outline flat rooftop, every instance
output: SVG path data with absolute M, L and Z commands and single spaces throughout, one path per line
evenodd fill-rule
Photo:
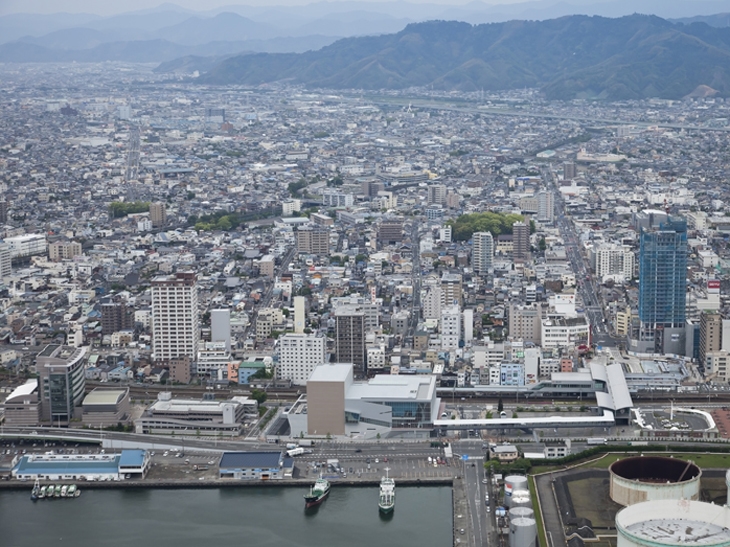
M 626 526 L 626 529 L 638 537 L 647 540 L 667 545 L 712 545 L 727 544 L 730 540 L 730 529 L 713 523 L 690 519 L 658 518 Z

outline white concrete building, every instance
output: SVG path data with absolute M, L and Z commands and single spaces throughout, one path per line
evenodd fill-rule
M 294 385 L 305 385 L 315 368 L 327 361 L 326 346 L 326 337 L 313 334 L 287 333 L 279 338 L 279 361 L 277 372 L 279 378 L 291 380 Z

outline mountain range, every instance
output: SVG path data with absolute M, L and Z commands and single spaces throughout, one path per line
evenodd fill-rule
M 439 0 L 416 4 L 403 0 L 380 2 L 358 0 L 338 1 L 321 1 L 299 6 L 269 5 L 256 6 L 230 5 L 204 11 L 193 11 L 168 2 L 152 9 L 107 16 L 85 13 L 9 13 L 9 5 L 22 5 L 19 0 L 0 3 L 0 62 L 47 61 L 96 61 L 103 60 L 146 61 L 168 61 L 181 56 L 215 56 L 246 52 L 303 52 L 328 45 L 340 38 L 397 33 L 412 23 L 433 20 L 451 20 L 478 24 L 516 20 L 545 20 L 576 14 L 618 17 L 635 13 L 653 14 L 666 18 L 678 18 L 687 23 L 701 21 L 713 26 L 727 26 L 730 0 L 562 0 L 530 0 L 514 3 L 487 2 L 476 0 L 460 5 L 438 4 Z M 54 9 L 58 0 L 24 0 L 29 7 Z M 113 6 L 117 9 L 119 4 L 101 3 L 99 8 Z
M 677 99 L 692 93 L 699 85 L 707 86 L 723 96 L 730 96 L 730 28 L 714 28 L 702 23 L 676 24 L 655 16 L 634 15 L 618 18 L 571 16 L 545 21 L 521 21 L 476 25 L 459 22 L 434 21 L 409 25 L 400 32 L 388 35 L 342 39 L 320 50 L 296 54 L 254 54 L 229 57 L 200 77 L 200 83 L 258 85 L 280 80 L 311 87 L 375 89 L 404 89 L 418 85 L 447 90 L 500 90 L 539 86 L 550 99 L 593 98 L 618 100 L 654 97 Z

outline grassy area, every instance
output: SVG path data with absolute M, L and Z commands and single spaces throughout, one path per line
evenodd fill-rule
M 702 469 L 725 469 L 730 468 L 730 454 L 702 453 L 675 453 L 659 451 L 654 452 L 646 450 L 642 453 L 658 456 L 671 457 L 685 461 L 691 460 Z M 594 458 L 587 462 L 571 464 L 577 466 L 598 469 L 607 469 L 611 464 L 620 459 L 639 456 L 641 453 L 631 452 L 622 452 L 618 453 L 609 453 L 598 459 Z M 569 466 L 549 466 L 534 466 L 531 470 L 531 474 L 538 474 L 548 472 L 558 472 Z
M 538 503 L 538 498 L 534 476 L 528 476 L 528 485 L 533 505 L 534 514 L 537 522 L 539 546 L 542 547 L 548 547 L 547 538 L 541 512 Z

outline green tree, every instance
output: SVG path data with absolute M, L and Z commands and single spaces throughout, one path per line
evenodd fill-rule
M 257 389 L 253 389 L 251 392 L 251 398 L 257 401 L 258 404 L 261 405 L 267 400 L 267 393 L 263 390 Z

